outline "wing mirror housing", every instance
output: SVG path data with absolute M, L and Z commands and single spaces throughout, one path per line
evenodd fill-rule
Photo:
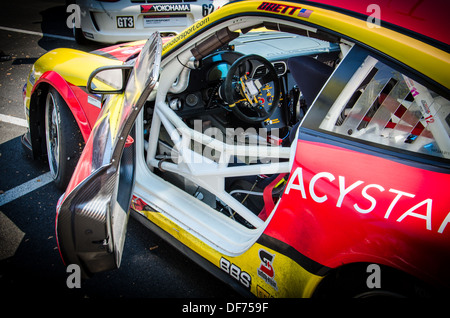
M 119 94 L 123 93 L 126 87 L 127 82 L 132 69 L 133 69 L 133 65 L 115 65 L 111 66 L 106 66 L 100 67 L 93 71 L 89 77 L 87 84 L 87 89 L 89 93 L 96 94 Z

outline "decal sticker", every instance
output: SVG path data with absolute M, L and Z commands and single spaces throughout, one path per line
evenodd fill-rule
M 187 16 L 185 15 L 144 15 L 144 27 L 166 26 L 185 26 L 189 25 Z
M 227 273 L 232 277 L 238 281 L 244 286 L 249 289 L 251 285 L 251 277 L 247 272 L 243 271 L 236 265 L 232 263 L 228 260 L 222 257 L 220 260 L 220 268 Z
M 296 196 L 300 194 L 303 199 L 307 199 L 307 195 L 314 201 L 318 203 L 322 203 L 329 200 L 336 200 L 336 207 L 341 208 L 346 197 L 351 197 L 353 201 L 354 199 L 361 196 L 365 200 L 358 200 L 358 202 L 351 205 L 356 212 L 363 214 L 368 214 L 375 210 L 375 209 L 380 200 L 385 204 L 384 208 L 378 209 L 378 213 L 384 213 L 384 218 L 391 220 L 393 219 L 391 212 L 395 209 L 399 217 L 395 220 L 400 223 L 412 218 L 423 220 L 423 228 L 430 231 L 432 230 L 432 213 L 433 201 L 430 197 L 424 200 L 415 200 L 416 194 L 376 184 L 369 184 L 361 180 L 355 182 L 350 185 L 345 176 L 336 176 L 329 172 L 321 172 L 312 176 L 310 180 L 305 180 L 302 167 L 297 167 L 289 180 L 284 193 L 287 195 L 294 192 Z M 316 192 L 316 183 L 321 182 L 333 183 L 340 192 L 336 195 L 323 194 L 319 196 Z M 442 234 L 447 225 L 450 221 L 450 212 L 449 212 L 436 232 Z M 408 210 L 399 210 L 397 207 L 399 201 L 403 203 L 410 202 L 408 206 Z M 389 196 L 384 195 L 380 196 L 384 192 L 389 193 Z M 389 203 L 388 207 L 385 203 Z
M 156 4 L 154 5 L 141 5 L 141 13 L 158 12 L 189 12 L 191 11 L 190 4 Z
M 309 18 L 313 11 L 311 10 L 306 9 L 299 6 L 296 6 L 284 4 L 280 4 L 268 2 L 264 2 L 256 9 L 260 10 L 279 13 L 284 14 L 290 15 L 291 16 L 295 14 L 296 16 L 305 18 Z
M 271 286 L 276 290 L 278 290 L 277 284 L 274 278 L 275 274 L 273 266 L 273 263 L 275 255 L 271 254 L 263 249 L 259 249 L 259 257 L 261 261 L 261 264 L 257 271 L 258 276 L 262 278 L 265 282 Z
M 202 13 L 203 17 L 205 17 L 210 14 L 214 11 L 214 5 L 212 4 L 203 4 L 202 7 Z
M 117 28 L 134 28 L 134 17 L 132 16 L 117 16 L 116 18 L 116 22 Z
M 88 103 L 96 107 L 101 108 L 101 101 L 90 95 L 88 95 L 87 99 Z
M 168 51 L 171 47 L 179 43 L 176 42 L 182 41 L 191 34 L 195 32 L 198 29 L 204 26 L 209 23 L 210 17 L 209 19 L 209 16 L 193 24 L 188 28 L 173 38 L 164 46 L 163 50 L 163 54 Z
M 262 286 L 257 285 L 256 294 L 258 298 L 271 298 L 274 297 L 270 295 L 266 290 L 261 287 Z

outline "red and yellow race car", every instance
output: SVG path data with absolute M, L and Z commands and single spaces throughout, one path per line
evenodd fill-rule
M 47 156 L 56 183 L 66 191 L 57 203 L 56 232 L 61 255 L 66 265 L 77 264 L 86 276 L 119 267 L 129 213 L 209 271 L 245 294 L 261 297 L 351 297 L 447 295 L 450 287 L 450 198 L 447 194 L 450 181 L 450 70 L 449 39 L 444 7 L 435 10 L 424 1 L 378 1 L 320 1 L 253 1 L 234 1 L 199 21 L 173 38 L 163 39 L 155 33 L 146 41 L 118 45 L 89 53 L 68 49 L 57 49 L 42 56 L 33 67 L 24 92 L 29 131 L 22 139 L 36 157 Z

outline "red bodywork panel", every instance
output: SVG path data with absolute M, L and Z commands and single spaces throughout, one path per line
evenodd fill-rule
M 125 62 L 132 56 L 139 54 L 145 42 L 141 41 L 136 43 L 132 42 L 127 44 L 119 44 L 99 49 L 91 52 L 91 53 L 102 56 L 118 60 Z
M 69 83 L 69 85 L 78 100 L 80 105 L 81 105 L 92 130 L 93 127 L 97 119 L 101 109 L 101 97 L 97 96 L 87 93 L 85 88 L 78 87 Z M 94 106 L 93 100 L 95 100 L 95 104 Z
M 375 10 L 373 6 L 375 3 L 379 8 L 379 17 L 381 20 L 425 36 L 448 45 L 450 45 L 450 36 L 448 30 L 448 13 L 450 9 L 450 1 L 441 1 L 438 3 L 433 2 L 431 5 L 428 1 L 418 0 L 407 1 L 377 0 L 378 1 L 368 0 L 359 1 L 351 0 L 314 0 L 310 4 L 323 4 L 368 16 L 375 16 Z
M 47 83 L 54 87 L 66 102 L 72 113 L 80 129 L 82 135 L 85 141 L 87 140 L 95 123 L 101 109 L 88 103 L 88 94 L 80 88 L 67 82 L 63 77 L 56 72 L 52 71 L 46 71 L 39 79 L 33 89 L 32 95 L 35 89 L 42 83 Z
M 429 281 L 441 282 L 450 282 L 450 276 L 447 266 L 450 260 L 450 200 L 448 193 L 450 174 L 431 171 L 365 153 L 318 142 L 299 140 L 295 160 L 286 189 L 275 214 L 264 233 L 286 243 L 311 260 L 331 268 L 336 268 L 345 263 L 358 262 L 370 262 L 383 264 L 400 269 Z

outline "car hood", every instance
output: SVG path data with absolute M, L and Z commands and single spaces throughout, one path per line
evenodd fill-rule
M 138 41 L 131 42 L 118 44 L 95 50 L 90 52 L 90 53 L 114 59 L 125 62 L 134 58 L 140 53 L 143 47 L 147 40 L 142 40 Z M 162 43 L 164 44 L 169 41 L 173 37 L 162 37 Z

